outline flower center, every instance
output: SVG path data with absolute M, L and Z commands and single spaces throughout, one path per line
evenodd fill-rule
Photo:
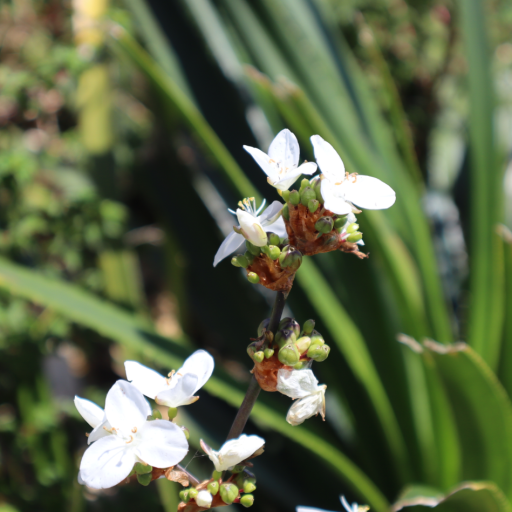
M 239 208 L 245 211 L 255 217 L 257 217 L 266 204 L 265 198 L 259 208 L 256 207 L 255 197 L 244 198 L 244 199 L 238 203 Z M 228 209 L 229 212 L 236 215 L 236 212 L 231 209 Z

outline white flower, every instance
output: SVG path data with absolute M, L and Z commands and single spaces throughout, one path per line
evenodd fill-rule
M 262 448 L 265 442 L 261 437 L 254 435 L 248 436 L 244 434 L 238 438 L 230 440 L 223 444 L 219 451 L 212 450 L 202 439 L 200 442 L 202 448 L 213 463 L 216 470 L 220 472 L 227 470 L 252 456 L 256 452 Z
M 365 209 L 385 209 L 390 207 L 395 203 L 396 195 L 393 189 L 378 179 L 368 176 L 346 173 L 344 165 L 340 157 L 334 148 L 319 135 L 312 135 L 311 140 L 314 150 L 315 157 L 322 173 L 321 192 L 325 208 L 337 214 L 342 215 L 352 212 L 355 206 Z
M 170 372 L 167 378 L 153 370 L 135 361 L 125 361 L 125 367 L 127 378 L 143 395 L 156 400 L 157 404 L 175 408 L 193 403 L 199 399 L 195 394 L 209 379 L 214 369 L 214 360 L 210 354 L 204 350 L 197 350 L 188 358 L 177 372 Z
M 285 129 L 278 133 L 270 145 L 268 155 L 259 149 L 247 146 L 243 146 L 246 151 L 252 156 L 268 177 L 266 181 L 280 191 L 287 190 L 297 179 L 301 174 L 308 175 L 314 174 L 317 169 L 317 165 L 311 161 L 298 166 L 300 152 L 298 142 L 294 134 L 287 129 Z
M 323 419 L 325 419 L 325 393 L 326 385 L 318 385 L 318 381 L 311 370 L 290 370 L 280 369 L 277 375 L 277 391 L 290 397 L 299 400 L 292 405 L 289 410 L 286 418 L 287 422 L 294 426 L 301 424 L 304 420 L 320 413 Z
M 287 237 L 286 228 L 281 215 L 283 204 L 278 201 L 274 201 L 261 215 L 258 215 L 264 206 L 265 202 L 264 200 L 259 209 L 256 209 L 254 198 L 247 198 L 239 202 L 239 207 L 236 212 L 230 211 L 232 213 L 236 213 L 239 223 L 239 227 L 234 227 L 234 231 L 228 235 L 219 248 L 214 259 L 214 267 L 223 259 L 240 247 L 246 239 L 255 245 L 261 247 L 267 245 L 267 238 L 266 231 L 270 231 L 281 237 Z
M 188 451 L 188 442 L 181 428 L 171 422 L 163 420 L 147 421 L 147 416 L 151 414 L 151 410 L 142 393 L 127 381 L 118 380 L 107 394 L 105 408 L 106 418 L 111 426 L 111 435 L 98 439 L 85 451 L 80 466 L 79 481 L 90 487 L 98 489 L 113 487 L 122 481 L 128 476 L 136 462 L 142 462 L 158 468 L 165 468 L 176 465 L 185 457 Z
M 104 436 L 111 434 L 110 433 L 110 426 L 103 409 L 91 401 L 75 396 L 74 402 L 77 409 L 86 422 L 93 428 L 92 432 L 88 435 L 88 445 Z
M 196 503 L 199 507 L 210 508 L 213 498 L 212 494 L 208 491 L 206 490 L 202 490 L 200 491 L 199 491 L 197 496 L 195 499 Z
M 361 506 L 356 503 L 349 505 L 344 496 L 342 495 L 340 498 L 342 504 L 346 511 L 347 512 L 367 512 L 370 508 L 367 506 Z M 324 510 L 310 507 L 296 506 L 296 512 L 329 512 Z

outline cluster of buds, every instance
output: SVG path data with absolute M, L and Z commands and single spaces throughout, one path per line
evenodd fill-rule
M 258 328 L 258 338 L 248 346 L 247 352 L 256 365 L 252 371 L 261 388 L 267 391 L 277 391 L 277 374 L 280 369 L 290 369 L 299 370 L 309 368 L 313 361 L 321 362 L 328 358 L 330 349 L 319 332 L 314 329 L 315 324 L 314 320 L 308 320 L 303 324 L 302 329 L 295 319 L 286 317 L 282 319 L 275 334 L 267 332 L 269 319 L 263 320 Z
M 351 213 L 342 215 L 338 215 L 325 208 L 321 192 L 321 177 L 315 177 L 311 181 L 305 178 L 301 181 L 300 190 L 282 191 L 282 197 L 286 202 L 282 212 L 290 242 L 305 256 L 310 256 L 320 253 L 338 250 L 355 254 L 361 259 L 368 256 L 358 250 L 358 245 L 362 244 L 362 233 L 358 231 L 359 225 L 354 222 L 355 216 Z
M 256 284 L 260 283 L 271 290 L 278 291 L 289 291 L 293 283 L 295 273 L 302 263 L 302 254 L 296 248 L 289 244 L 289 240 L 285 238 L 281 238 L 276 234 L 271 232 L 267 232 L 268 245 L 260 247 L 253 244 L 247 239 L 245 243 L 247 249 L 245 253 L 233 257 L 231 263 L 237 267 L 241 267 L 246 269 L 249 282 Z

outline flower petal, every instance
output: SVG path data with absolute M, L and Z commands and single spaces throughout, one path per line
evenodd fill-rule
M 197 387 L 198 379 L 198 375 L 186 374 L 182 376 L 173 375 L 172 380 L 176 380 L 175 385 L 169 389 L 163 390 L 157 394 L 156 399 L 157 404 L 169 407 L 178 407 L 183 405 L 187 405 L 196 401 L 194 394 Z
M 278 177 L 277 167 L 272 165 L 270 161 L 270 157 L 262 151 L 256 148 L 244 145 L 243 147 L 254 159 L 269 178 L 272 182 Z
M 261 437 L 254 435 L 248 436 L 244 434 L 239 437 L 239 438 L 226 441 L 218 452 L 212 450 L 214 457 L 211 452 L 207 454 L 214 464 L 217 471 L 223 471 L 234 466 L 250 457 L 264 445 L 265 441 Z
M 104 421 L 98 425 L 92 430 L 87 439 L 88 445 L 96 441 L 101 438 L 111 434 L 111 426 L 105 417 Z
M 141 460 L 154 467 L 163 468 L 169 467 L 177 464 L 185 457 L 188 452 L 188 442 L 182 429 L 172 422 L 157 419 L 146 423 L 137 435 L 137 439 L 139 442 L 135 447 L 135 452 Z
M 319 509 L 312 507 L 299 506 L 297 507 L 296 508 L 296 512 L 330 512 L 323 509 Z
M 222 243 L 217 252 L 215 256 L 213 265 L 214 267 L 222 260 L 238 249 L 244 242 L 244 237 L 234 231 L 228 235 Z
M 276 201 L 272 202 L 258 218 L 259 222 L 261 223 L 262 227 L 266 227 L 275 222 L 280 217 L 282 209 L 284 205 L 280 202 L 276 200 Z
M 194 392 L 204 386 L 204 385 L 212 375 L 214 368 L 214 359 L 206 350 L 198 350 L 186 359 L 182 367 L 178 371 L 181 375 L 188 373 L 196 375 L 198 378 L 197 386 L 194 391 Z
M 199 491 L 197 496 L 195 499 L 196 503 L 199 507 L 210 508 L 212 503 L 213 497 L 211 493 L 209 491 L 205 490 L 200 490 L 202 491 Z
M 324 200 L 324 207 L 334 213 L 341 215 L 349 214 L 352 210 L 352 205 L 345 200 L 342 195 L 341 185 L 334 185 L 329 179 L 323 179 L 321 182 L 321 193 Z
M 293 399 L 303 398 L 315 392 L 318 386 L 318 381 L 314 375 L 312 370 L 308 369 L 304 370 L 292 370 L 280 369 L 277 374 L 277 390 Z
M 93 402 L 89 400 L 81 398 L 82 397 L 75 396 L 74 401 L 76 408 L 83 418 L 90 426 L 94 428 L 104 421 L 105 415 L 103 409 Z
M 260 247 L 267 245 L 267 236 L 258 219 L 249 213 L 237 208 L 237 217 L 240 224 L 240 227 L 245 238 L 250 241 L 254 245 Z
M 342 181 L 345 176 L 345 168 L 342 160 L 334 148 L 319 135 L 313 135 L 310 139 L 314 149 L 315 158 L 321 171 L 326 177 L 328 179 L 335 183 Z
M 396 199 L 396 195 L 393 189 L 388 185 L 377 178 L 361 175 L 350 176 L 348 180 L 345 180 L 341 186 L 343 189 L 344 195 L 347 200 L 362 208 L 371 210 L 384 209 L 391 207 L 394 203 Z
M 135 361 L 126 361 L 124 363 L 127 379 L 134 386 L 144 395 L 152 399 L 162 390 L 167 388 L 168 386 L 166 378 L 155 371 Z
M 322 392 L 318 392 L 305 397 L 293 403 L 288 412 L 286 418 L 287 422 L 294 426 L 296 426 L 302 423 L 307 419 L 319 413 L 321 414 L 323 419 L 325 416 L 325 386 Z
M 115 486 L 126 478 L 131 471 L 136 461 L 136 457 L 132 448 L 127 446 L 123 440 L 114 435 L 100 439 L 91 445 L 85 452 L 82 459 L 80 467 L 80 479 L 88 486 L 97 489 L 109 488 Z
M 268 152 L 268 156 L 273 160 L 279 163 L 281 167 L 290 169 L 297 166 L 298 164 L 300 153 L 299 145 L 296 137 L 289 129 L 284 129 L 278 133 L 270 145 Z
M 276 234 L 281 238 L 288 238 L 288 235 L 286 230 L 286 226 L 283 218 L 281 216 L 273 223 L 265 226 L 265 228 L 269 232 L 275 233 Z
M 151 414 L 151 408 L 141 392 L 134 386 L 128 382 L 123 380 L 118 380 L 109 391 L 106 398 L 105 411 L 109 423 L 127 437 L 129 437 L 134 429 L 140 429 L 146 421 L 147 416 Z

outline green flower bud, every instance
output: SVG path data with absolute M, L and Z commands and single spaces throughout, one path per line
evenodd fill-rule
M 285 190 L 281 192 L 281 195 L 284 201 L 288 203 L 290 192 L 289 190 Z
M 236 256 L 233 256 L 231 260 L 231 264 L 236 267 L 241 267 L 241 265 L 239 264 Z
M 235 474 L 239 474 L 244 472 L 245 466 L 240 464 L 234 466 L 230 469 L 231 473 Z
M 357 231 L 359 227 L 360 226 L 356 223 L 352 223 L 348 225 L 346 229 L 347 233 L 353 233 Z
M 222 477 L 222 472 L 214 470 L 212 473 L 212 479 L 215 480 L 220 480 Z
M 220 495 L 225 504 L 232 504 L 239 494 L 239 490 L 237 486 L 231 483 L 223 483 L 220 487 Z
M 247 508 L 252 506 L 254 502 L 254 496 L 251 494 L 246 494 L 240 498 L 240 504 Z
M 288 244 L 289 246 L 289 239 L 287 238 L 282 238 L 280 243 L 279 245 L 283 247 L 287 246 Z
M 295 344 L 300 354 L 302 354 L 308 350 L 311 344 L 311 340 L 308 336 L 303 336 L 296 341 Z
M 134 468 L 136 473 L 140 475 L 148 474 L 152 472 L 152 466 L 148 465 L 145 465 L 139 462 L 135 464 Z
M 308 206 L 309 201 L 314 200 L 316 200 L 316 195 L 314 190 L 308 186 L 301 191 L 301 202 L 304 206 Z
M 258 337 L 260 337 L 263 335 L 264 331 L 268 329 L 270 318 L 267 318 L 263 320 L 262 321 L 259 325 L 257 331 Z
M 291 246 L 286 246 L 282 251 L 279 260 L 280 264 L 282 268 L 289 268 L 293 270 L 297 270 L 300 266 L 302 262 L 302 254 L 298 250 Z
M 253 357 L 252 357 L 255 362 L 260 363 L 262 362 L 265 356 L 263 351 L 259 351 L 254 353 Z
M 305 188 L 310 186 L 310 183 L 308 179 L 307 178 L 303 178 L 301 181 L 301 184 L 299 192 L 302 194 L 302 193 Z
M 189 440 L 190 435 L 189 430 L 185 427 L 184 426 L 180 427 L 182 430 L 187 440 Z
M 268 348 L 267 347 L 264 351 L 264 356 L 267 360 L 268 359 L 272 357 L 274 353 L 274 349 Z
M 195 488 L 193 487 L 189 489 L 189 499 L 195 499 L 197 496 L 199 491 Z
M 325 216 L 327 217 L 321 217 L 315 224 L 315 229 L 321 233 L 325 234 L 330 232 L 333 228 L 333 220 L 331 217 Z
M 214 482 L 210 482 L 207 486 L 207 490 L 213 495 L 215 495 L 218 493 L 220 486 L 219 482 L 217 481 L 212 481 Z
M 300 326 L 298 322 L 294 319 L 289 317 L 284 317 L 280 322 L 278 328 L 280 330 L 290 330 L 294 332 L 296 336 L 299 336 L 300 332 Z
M 282 216 L 285 219 L 283 220 L 289 221 L 290 217 L 288 204 L 285 204 L 281 212 Z
M 170 407 L 168 410 L 168 414 L 169 420 L 173 420 L 177 416 L 178 412 L 178 410 L 179 409 Z
M 312 359 L 318 362 L 324 361 L 328 356 L 330 351 L 330 347 L 325 344 L 322 345 L 316 344 L 311 345 L 307 353 L 307 357 Z
M 246 268 L 250 265 L 248 258 L 244 255 L 240 254 L 232 258 L 235 259 L 236 259 L 236 265 L 233 262 L 233 259 L 232 261 L 232 264 L 239 267 Z
M 347 238 L 346 240 L 351 243 L 354 243 L 362 239 L 363 235 L 361 232 L 356 232 L 358 231 L 351 233 Z
M 179 492 L 179 497 L 182 502 L 187 503 L 189 500 L 189 489 L 183 489 L 183 490 Z
M 281 363 L 288 366 L 293 366 L 299 362 L 300 358 L 300 354 L 297 348 L 293 343 L 289 343 L 281 348 L 278 354 L 278 358 Z
M 281 329 L 283 330 L 278 330 L 273 341 L 281 348 L 285 345 L 291 343 L 295 343 L 296 339 L 296 335 L 294 331 L 286 329 Z
M 140 484 L 144 486 L 145 486 L 149 485 L 152 480 L 152 474 L 150 473 L 146 473 L 148 474 L 137 474 L 137 479 Z
M 308 208 L 311 213 L 315 213 L 318 208 L 319 208 L 320 204 L 318 200 L 317 199 L 313 199 L 308 202 Z
M 252 272 L 249 272 L 247 276 L 248 281 L 253 284 L 257 284 L 260 282 L 260 278 L 259 277 L 256 273 Z
M 300 361 L 292 367 L 296 370 L 301 370 L 308 367 L 308 363 L 305 361 Z
M 256 479 L 254 478 L 247 478 L 243 483 L 243 492 L 246 493 L 251 493 L 255 491 L 256 489 Z
M 247 250 L 244 254 L 244 257 L 248 259 L 247 260 L 250 266 L 253 263 L 256 256 L 248 251 Z
M 300 202 L 300 195 L 298 191 L 294 190 L 293 189 L 290 193 L 289 197 L 289 201 L 292 205 L 297 206 Z
M 248 251 L 254 255 L 257 256 L 260 254 L 261 250 L 261 248 L 254 245 L 248 240 L 246 240 L 245 243 L 247 250 Z
M 313 179 L 312 179 L 310 184 L 311 188 L 315 191 L 317 201 L 318 200 L 322 205 L 324 201 L 321 194 L 321 190 L 320 183 L 321 185 L 321 180 L 319 176 L 318 176 Z
M 270 246 L 273 245 L 275 246 L 280 244 L 280 237 L 276 234 L 271 232 L 267 232 L 268 245 Z
M 311 342 L 312 345 L 317 344 L 323 345 L 325 342 L 323 337 L 317 330 L 313 330 L 310 334 Z
M 266 255 L 269 256 L 270 256 L 270 250 L 268 245 L 267 245 L 260 247 L 261 252 Z
M 279 247 L 275 245 L 271 245 L 273 246 L 269 246 L 269 257 L 273 260 L 277 260 L 279 257 L 281 253 L 281 251 Z
M 152 417 L 155 419 L 162 419 L 162 415 L 160 411 L 157 409 L 153 409 L 152 412 Z
M 303 325 L 303 332 L 308 335 L 312 333 L 314 329 L 315 323 L 316 322 L 312 319 L 308 319 Z
M 346 223 L 348 215 L 343 215 L 335 218 L 334 222 L 334 226 L 336 229 L 343 228 L 343 227 Z

